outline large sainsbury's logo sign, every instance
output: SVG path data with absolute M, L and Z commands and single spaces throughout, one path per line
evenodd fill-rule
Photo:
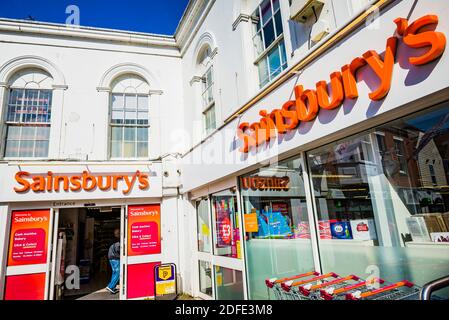
M 304 90 L 303 85 L 295 85 L 294 90 L 295 99 L 285 102 L 282 108 L 273 110 L 270 114 L 267 110 L 261 110 L 259 114 L 262 118 L 257 122 L 251 124 L 246 122 L 240 124 L 237 131 L 237 135 L 242 145 L 240 151 L 246 153 L 264 143 L 268 142 L 279 134 L 284 134 L 297 128 L 301 122 L 313 121 L 317 116 L 320 109 L 332 110 L 341 106 L 346 99 L 357 99 L 359 95 L 357 85 L 357 72 L 364 66 L 370 67 L 380 80 L 380 86 L 369 94 L 370 99 L 376 101 L 383 99 L 390 91 L 394 66 L 396 59 L 398 41 L 402 40 L 404 44 L 411 48 L 430 48 L 420 56 L 408 58 L 411 65 L 420 66 L 431 62 L 437 59 L 444 53 L 446 45 L 446 37 L 442 32 L 423 30 L 426 26 L 438 25 L 439 20 L 437 15 L 428 15 L 418 19 L 410 24 L 407 19 L 399 18 L 394 21 L 397 26 L 396 35 L 387 40 L 385 55 L 382 59 L 376 51 L 370 50 L 343 66 L 340 71 L 333 72 L 330 76 L 331 95 L 328 90 L 328 82 L 320 81 L 316 84 L 316 88 Z
M 65 175 L 55 174 L 50 171 L 43 175 L 39 175 L 31 174 L 22 170 L 15 175 L 15 179 L 19 186 L 14 187 L 14 191 L 21 194 L 31 191 L 36 193 L 55 192 L 59 192 L 62 190 L 65 192 L 75 192 L 84 191 L 88 192 L 96 190 L 107 191 L 113 190 L 116 191 L 120 189 L 124 195 L 129 194 L 137 184 L 140 190 L 146 190 L 150 187 L 149 176 L 137 170 L 133 175 L 120 174 L 94 175 L 85 170 L 82 174 L 76 175 Z

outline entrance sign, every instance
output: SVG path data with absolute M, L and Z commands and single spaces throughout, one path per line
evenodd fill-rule
M 155 266 L 154 270 L 155 278 L 155 297 L 157 301 L 158 299 L 162 300 L 174 300 L 177 296 L 176 266 L 175 264 L 165 264 L 163 265 L 159 265 Z
M 42 264 L 47 264 L 48 238 L 50 215 L 50 210 L 36 210 L 34 211 L 13 211 L 12 213 L 11 232 L 9 245 L 8 266 L 18 266 Z
M 315 120 L 320 109 L 332 110 L 338 108 L 348 99 L 357 99 L 359 95 L 357 85 L 358 80 L 357 73 L 361 68 L 368 67 L 374 72 L 379 79 L 379 87 L 375 89 L 369 94 L 369 98 L 375 101 L 382 100 L 390 91 L 398 44 L 400 38 L 406 46 L 416 49 L 427 48 L 427 51 L 419 56 L 409 58 L 409 63 L 417 67 L 431 62 L 437 59 L 444 53 L 446 45 L 446 38 L 443 33 L 431 30 L 425 27 L 438 25 L 439 20 L 437 15 L 428 15 L 418 19 L 409 25 L 408 19 L 399 18 L 394 21 L 397 26 L 396 35 L 387 40 L 385 53 L 383 59 L 375 50 L 370 50 L 352 60 L 349 64 L 345 65 L 339 70 L 330 74 L 330 84 L 326 81 L 320 81 L 316 84 L 316 88 L 304 90 L 303 85 L 295 85 L 294 90 L 294 100 L 287 101 L 280 109 L 275 109 L 270 113 L 266 110 L 261 110 L 259 114 L 262 118 L 259 122 L 252 123 L 244 122 L 240 124 L 237 130 L 237 135 L 242 145 L 240 152 L 247 153 L 252 149 L 275 138 L 279 134 L 285 134 L 297 128 L 301 122 L 309 122 Z M 331 89 L 331 95 L 328 89 L 329 85 Z
M 159 254 L 161 253 L 161 227 L 160 204 L 150 205 L 128 206 L 128 256 L 134 256 Z

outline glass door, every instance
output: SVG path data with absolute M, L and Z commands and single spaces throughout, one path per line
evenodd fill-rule
M 231 189 L 213 194 L 196 202 L 197 224 L 197 237 L 198 245 L 197 252 L 198 274 L 198 280 L 197 295 L 202 298 L 206 299 L 227 300 L 242 300 L 246 298 L 244 279 L 244 265 L 241 236 L 242 238 L 242 228 L 240 216 L 238 209 L 236 187 Z
M 238 209 L 236 188 L 216 193 L 211 195 L 211 203 L 213 227 L 213 244 L 214 262 L 215 290 L 215 298 L 218 300 L 245 300 L 243 276 L 243 267 L 244 265 L 242 245 L 242 228 L 240 216 Z

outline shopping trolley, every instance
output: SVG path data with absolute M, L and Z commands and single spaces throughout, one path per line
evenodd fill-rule
M 361 282 L 361 279 L 355 275 L 351 275 L 343 278 L 338 278 L 334 280 L 313 285 L 311 283 L 299 286 L 298 291 L 305 297 L 309 297 L 314 300 L 321 300 L 323 299 L 320 294 L 320 290 L 326 288 L 334 290 L 346 287 L 356 282 L 357 284 Z
M 342 286 L 338 288 L 332 286 L 325 289 L 320 290 L 320 295 L 321 299 L 326 300 L 341 300 L 345 299 L 345 295 L 352 292 L 359 291 L 364 292 L 369 291 L 370 287 L 376 283 L 380 284 L 384 284 L 386 282 L 382 279 L 378 278 L 374 278 L 369 280 L 360 282 L 347 286 Z
M 302 293 L 298 288 L 303 285 L 311 284 L 312 286 L 321 284 L 329 281 L 329 279 L 335 279 L 340 277 L 336 273 L 332 272 L 322 275 L 320 275 L 309 279 L 293 282 L 295 281 L 289 281 L 281 283 L 282 293 L 282 299 L 289 300 L 312 300 L 316 298 L 315 294 L 311 296 L 311 295 L 307 296 L 302 294 Z
M 283 291 L 281 286 L 283 282 L 293 281 L 309 277 L 318 276 L 321 274 L 315 271 L 314 271 L 294 276 L 286 278 L 279 279 L 275 278 L 269 279 L 264 280 L 267 287 L 269 300 L 271 297 L 270 292 L 273 292 L 274 295 L 277 300 L 282 300 L 283 298 Z
M 346 299 L 349 300 L 417 300 L 418 296 L 419 296 L 420 288 L 416 286 L 410 281 L 404 280 L 378 289 L 364 292 L 358 291 L 346 294 Z

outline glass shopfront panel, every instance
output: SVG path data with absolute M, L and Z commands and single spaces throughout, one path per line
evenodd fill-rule
M 212 297 L 212 267 L 210 262 L 200 261 L 199 262 L 199 286 L 200 292 L 209 296 Z
M 387 124 L 364 133 L 309 152 L 308 158 L 313 184 L 313 192 L 317 213 L 320 255 L 323 272 L 335 272 L 342 276 L 354 274 L 365 278 L 370 275 L 378 276 L 389 282 L 408 280 L 420 286 L 438 278 L 449 275 L 449 108 L 447 104 Z M 441 291 L 439 296 L 449 296 L 448 292 Z
M 216 300 L 244 300 L 244 295 L 243 276 L 241 271 L 231 269 L 218 266 L 215 266 L 215 274 L 216 296 Z
M 239 215 L 237 211 L 237 196 L 231 191 L 225 191 L 211 195 L 212 204 L 212 211 L 214 219 L 214 255 L 219 256 L 225 256 L 227 257 L 241 259 L 241 245 L 239 223 Z
M 204 199 L 197 202 L 197 232 L 198 250 L 199 252 L 212 253 L 211 229 L 210 216 L 208 208 L 208 203 L 209 203 L 207 199 Z
M 265 283 L 265 279 L 289 277 L 314 270 L 310 233 L 303 178 L 303 169 L 300 159 L 294 159 L 269 167 L 263 168 L 254 173 L 240 178 L 240 187 L 243 205 L 244 230 L 246 234 L 245 253 L 247 260 L 247 278 L 250 299 L 274 299 L 274 296 L 269 296 Z

